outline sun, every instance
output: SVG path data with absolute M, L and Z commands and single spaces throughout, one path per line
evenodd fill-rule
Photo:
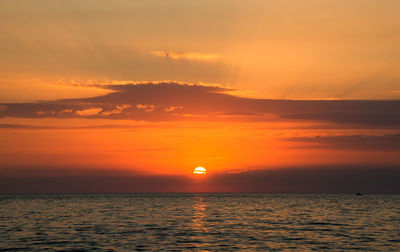
M 205 168 L 203 167 L 198 167 L 194 169 L 193 174 L 198 175 L 205 175 L 207 172 Z

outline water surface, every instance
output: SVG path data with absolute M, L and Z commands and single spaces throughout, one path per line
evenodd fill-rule
M 400 195 L 306 195 L 232 194 L 127 194 L 125 195 L 53 195 L 19 196 L 0 196 L 0 250 L 18 251 L 23 250 L 31 251 L 58 250 L 62 251 L 81 250 L 114 251 L 143 250 L 235 250 L 243 249 L 254 250 L 351 250 L 355 249 L 383 251 L 400 250 Z

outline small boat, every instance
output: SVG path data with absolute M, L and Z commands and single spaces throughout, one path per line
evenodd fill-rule
M 359 192 L 355 194 L 358 196 L 362 196 L 363 195 Z

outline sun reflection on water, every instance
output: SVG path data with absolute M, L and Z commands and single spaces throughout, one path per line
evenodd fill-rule
M 208 229 L 206 224 L 207 214 L 207 209 L 208 205 L 207 200 L 204 196 L 198 195 L 200 196 L 195 196 L 193 199 L 193 215 L 191 224 L 191 228 L 193 231 L 192 236 L 191 238 L 193 242 L 193 246 L 197 248 L 200 246 L 204 246 L 209 245 L 207 240 Z
M 196 231 L 201 232 L 206 232 L 205 222 L 206 214 L 207 203 L 204 197 L 202 196 L 198 196 L 194 198 L 193 209 L 193 226 Z

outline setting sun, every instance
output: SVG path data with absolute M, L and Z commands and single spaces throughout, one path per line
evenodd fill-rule
M 193 174 L 205 175 L 207 172 L 205 168 L 201 167 L 198 167 L 194 169 Z

